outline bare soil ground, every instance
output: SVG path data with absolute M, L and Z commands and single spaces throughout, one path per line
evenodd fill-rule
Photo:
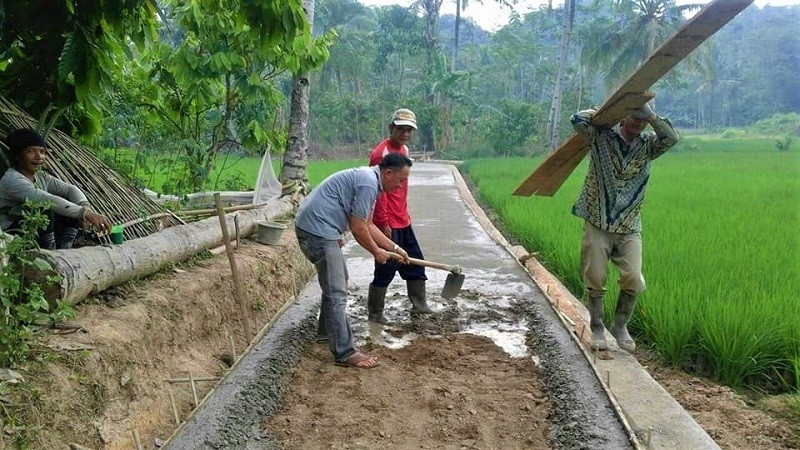
M 800 404 L 796 404 L 793 410 L 789 405 L 800 401 L 799 397 L 779 396 L 761 396 L 757 401 L 736 392 L 725 386 L 691 375 L 662 363 L 658 355 L 651 352 L 637 350 L 637 357 L 650 373 L 692 416 L 723 449 L 800 449 L 800 417 L 797 412 L 800 408 Z
M 181 419 L 185 419 L 194 407 L 190 383 L 167 384 L 167 379 L 223 376 L 231 360 L 231 339 L 238 353 L 246 347 L 225 254 L 162 272 L 158 275 L 118 288 L 78 307 L 75 323 L 85 330 L 69 334 L 48 334 L 37 348 L 34 361 L 18 369 L 26 379 L 24 385 L 8 386 L 10 403 L 2 403 L 3 427 L 0 448 L 67 449 L 72 442 L 93 449 L 133 449 L 133 430 L 137 431 L 146 450 L 169 438 L 175 426 L 169 398 L 171 392 Z M 510 358 L 487 339 L 469 335 L 452 335 L 441 338 L 423 338 L 402 349 L 373 348 L 383 359 L 383 366 L 368 371 L 334 367 L 326 346 L 312 343 L 307 357 L 295 371 L 283 411 L 263 425 L 283 439 L 284 448 L 331 448 L 329 442 L 348 442 L 348 448 L 547 448 L 547 423 L 550 406 L 531 360 Z M 660 365 L 654 357 L 642 352 L 639 359 L 648 366 L 656 379 L 685 407 L 724 449 L 777 449 L 800 448 L 798 423 L 766 413 L 729 389 Z M 293 233 L 286 232 L 279 246 L 269 247 L 246 240 L 236 257 L 253 322 L 258 328 L 269 322 L 313 274 L 296 246 Z M 197 394 L 200 399 L 213 387 L 213 382 L 197 382 Z
M 239 306 L 233 294 L 231 268 L 224 252 L 212 258 L 181 265 L 145 279 L 110 290 L 76 308 L 77 316 L 72 322 L 83 330 L 69 334 L 49 334 L 37 348 L 34 361 L 18 369 L 27 383 L 12 389 L 11 403 L 4 406 L 4 428 L 0 448 L 65 449 L 72 443 L 95 449 L 134 449 L 133 430 L 137 431 L 145 449 L 156 448 L 156 443 L 167 439 L 176 427 L 170 401 L 171 392 L 181 419 L 185 419 L 193 409 L 194 401 L 190 383 L 169 383 L 164 380 L 193 377 L 221 377 L 232 362 L 232 346 L 240 354 L 247 345 L 239 318 Z M 279 246 L 270 247 L 245 239 L 236 257 L 253 329 L 257 330 L 271 319 L 305 284 L 313 274 L 313 269 L 299 251 L 293 233 L 285 233 Z M 214 385 L 213 381 L 196 382 L 197 396 L 201 399 Z
M 380 367 L 368 370 L 343 368 L 332 365 L 330 353 L 326 345 L 313 343 L 307 356 L 298 366 L 292 378 L 285 409 L 263 425 L 282 440 L 281 448 L 292 449 L 327 448 L 403 448 L 426 449 L 549 448 L 547 441 L 549 404 L 531 358 L 510 358 L 489 339 L 471 335 L 453 335 L 440 338 L 422 338 L 401 349 L 372 348 L 383 359 Z

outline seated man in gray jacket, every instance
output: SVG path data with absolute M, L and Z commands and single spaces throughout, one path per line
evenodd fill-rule
M 58 179 L 42 170 L 47 161 L 46 144 L 45 139 L 32 129 L 16 129 L 7 136 L 8 158 L 11 166 L 0 179 L 0 229 L 13 234 L 19 230 L 25 203 L 27 200 L 49 204 L 49 224 L 39 235 L 39 246 L 49 250 L 71 248 L 83 221 L 87 228 L 97 231 L 110 231 L 111 223 L 106 216 L 93 212 L 85 195 L 78 187 Z

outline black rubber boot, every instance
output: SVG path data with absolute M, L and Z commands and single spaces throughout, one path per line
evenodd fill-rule
M 607 350 L 608 346 L 605 337 L 604 317 L 603 296 L 604 298 L 603 292 L 589 292 L 588 307 L 590 315 L 590 327 L 592 332 L 591 349 L 594 350 Z
M 387 321 L 384 316 L 385 297 L 387 289 L 386 287 L 381 288 L 370 285 L 369 287 L 367 300 L 368 314 L 368 321 L 386 325 Z
M 619 346 L 624 350 L 631 353 L 635 350 L 635 342 L 631 337 L 628 331 L 627 326 L 628 322 L 631 317 L 635 307 L 636 301 L 636 296 L 628 293 L 624 291 L 620 291 L 616 308 L 614 321 L 610 332 L 616 339 Z
M 407 280 L 407 290 L 408 296 L 412 304 L 411 314 L 414 315 L 430 314 L 434 312 L 428 307 L 426 299 L 426 280 Z

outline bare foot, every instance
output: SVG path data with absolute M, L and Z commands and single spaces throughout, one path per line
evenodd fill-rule
M 336 365 L 346 367 L 365 369 L 373 368 L 379 366 L 380 362 L 378 356 L 360 352 L 361 351 L 357 351 L 351 355 L 343 362 L 336 362 Z

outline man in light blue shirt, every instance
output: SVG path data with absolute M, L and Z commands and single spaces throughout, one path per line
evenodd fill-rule
M 408 254 L 386 236 L 373 223 L 371 218 L 376 199 L 381 191 L 389 192 L 401 187 L 408 178 L 412 161 L 401 154 L 388 154 L 378 166 L 349 169 L 334 173 L 326 179 L 302 202 L 295 219 L 297 237 L 302 252 L 316 267 L 322 294 L 318 333 L 318 337 L 327 339 L 336 364 L 356 368 L 371 368 L 379 365 L 378 357 L 361 352 L 355 349 L 346 309 L 347 303 L 347 272 L 344 255 L 341 251 L 340 240 L 343 233 L 350 230 L 357 242 L 373 256 L 378 263 L 385 264 L 392 256 L 391 251 L 401 256 L 400 263 L 408 263 Z

